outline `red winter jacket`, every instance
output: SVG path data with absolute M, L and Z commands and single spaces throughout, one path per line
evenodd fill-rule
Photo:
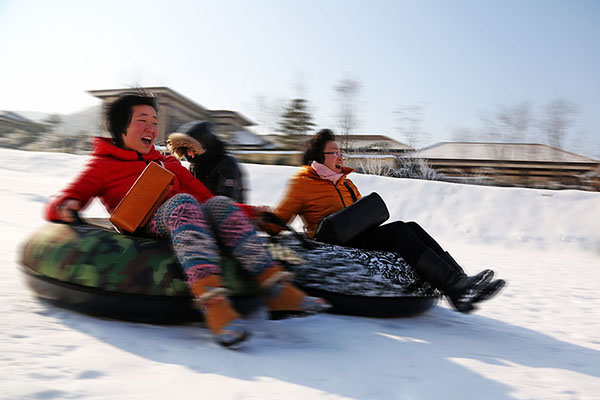
M 45 211 L 45 217 L 49 220 L 58 220 L 57 206 L 68 199 L 78 200 L 84 209 L 94 197 L 99 197 L 109 213 L 113 211 L 145 168 L 148 162 L 155 161 L 162 161 L 164 167 L 175 175 L 173 186 L 168 198 L 181 193 L 186 193 L 194 196 L 201 204 L 213 197 L 212 193 L 199 181 L 175 158 L 171 156 L 164 156 L 158 151 L 153 149 L 140 160 L 137 152 L 120 148 L 114 145 L 110 138 L 95 137 L 94 142 L 94 150 L 92 156 L 86 167 L 75 180 L 60 194 L 47 204 Z M 250 218 L 255 218 L 254 207 L 239 204 Z

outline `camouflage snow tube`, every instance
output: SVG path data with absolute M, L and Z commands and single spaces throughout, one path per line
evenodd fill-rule
M 180 266 L 165 241 L 121 234 L 111 229 L 107 219 L 88 220 L 94 224 L 72 224 L 46 223 L 25 242 L 22 251 L 22 270 L 28 284 L 39 296 L 63 306 L 97 316 L 135 321 L 159 323 L 179 323 L 199 321 L 201 316 L 192 306 L 192 298 L 187 288 Z M 291 235 L 280 235 L 271 239 L 270 248 L 273 255 L 295 273 L 295 283 L 309 294 L 327 299 L 333 306 L 332 312 L 341 314 L 386 317 L 410 316 L 424 312 L 435 305 L 440 294 L 428 284 L 419 280 L 414 271 L 403 259 L 394 253 L 362 250 L 313 242 L 311 249 L 306 249 Z M 242 314 L 251 312 L 262 303 L 256 285 L 234 260 L 224 257 L 222 261 L 223 283 L 233 291 L 232 300 Z M 275 319 L 286 315 L 270 315 Z
M 166 242 L 147 238 L 124 235 L 108 228 L 90 224 L 71 225 L 55 223 L 49 223 L 43 226 L 26 241 L 22 249 L 22 269 L 27 282 L 37 295 L 65 307 L 97 316 L 143 322 L 166 323 L 180 323 L 200 321 L 202 316 L 192 306 L 192 297 L 185 283 L 183 274 L 179 265 Z M 257 292 L 257 288 L 233 260 L 224 258 L 222 264 L 225 284 L 234 292 L 233 300 L 239 307 L 254 308 L 257 302 L 250 300 Z M 106 224 L 104 219 L 97 223 Z

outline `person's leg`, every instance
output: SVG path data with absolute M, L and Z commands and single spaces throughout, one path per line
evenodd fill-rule
M 220 255 L 217 243 L 200 204 L 190 195 L 181 194 L 173 197 L 165 202 L 151 218 L 145 228 L 146 232 L 152 236 L 166 239 L 170 241 L 176 257 L 181 265 L 191 292 L 204 316 L 207 324 L 219 344 L 228 347 L 236 346 L 244 341 L 248 336 L 244 321 L 240 317 L 238 313 L 234 310 L 221 287 Z
M 406 223 L 414 233 L 416 235 L 431 249 L 459 273 L 460 275 L 465 276 L 467 275 L 464 270 L 456 260 L 451 256 L 449 252 L 443 250 L 441 246 L 419 225 L 416 222 L 412 221 Z M 471 277 L 478 281 L 486 278 L 488 282 L 486 283 L 484 288 L 475 295 L 472 299 L 472 303 L 477 303 L 489 299 L 494 296 L 504 287 L 506 282 L 501 279 L 491 280 L 493 279 L 494 271 L 489 269 L 486 269 Z
M 431 249 L 440 257 L 456 270 L 459 274 L 463 275 L 467 275 L 464 270 L 452 256 L 440 246 L 438 242 L 432 237 L 417 223 L 412 221 L 406 223 L 406 226 L 410 228 L 413 233 L 429 248 Z M 493 271 L 486 269 L 475 276 L 482 276 L 485 274 L 490 274 L 491 272 L 493 278 Z
M 443 249 L 431 235 L 430 235 L 417 223 L 413 221 L 410 221 L 405 223 L 405 224 L 426 246 L 430 248 L 438 254 L 444 253 Z
M 365 249 L 393 251 L 402 256 L 415 270 L 419 275 L 447 295 L 454 308 L 462 312 L 471 312 L 474 308 L 470 303 L 470 299 L 475 291 L 491 278 L 489 271 L 481 276 L 469 277 L 460 273 L 442 257 L 438 255 L 438 251 L 443 253 L 443 249 L 427 234 L 422 229 L 414 228 L 414 224 L 410 224 L 400 221 L 396 221 L 370 230 L 362 234 L 351 242 L 352 246 Z
M 407 224 L 401 221 L 396 221 L 391 223 L 385 224 L 371 229 L 363 233 L 349 242 L 347 246 L 369 250 L 375 250 L 392 251 L 397 253 L 403 257 L 410 265 L 415 265 L 421 256 L 427 248 L 426 244 L 417 236 Z
M 267 304 L 270 311 L 302 311 L 308 313 L 324 311 L 330 306 L 322 299 L 308 296 L 303 292 L 290 283 L 292 274 L 287 272 L 277 263 L 273 260 L 267 249 L 265 239 L 257 235 L 255 226 L 242 210 L 234 204 L 230 198 L 223 196 L 215 196 L 202 205 L 222 248 L 236 259 L 242 267 L 251 273 L 262 287 L 268 291 Z

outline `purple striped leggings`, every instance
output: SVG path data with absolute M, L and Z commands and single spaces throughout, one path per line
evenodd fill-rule
M 154 237 L 168 239 L 173 247 L 175 255 L 182 266 L 189 286 L 194 288 L 194 283 L 213 274 L 221 274 L 220 261 L 220 249 L 229 254 L 239 262 L 241 266 L 256 276 L 274 264 L 265 246 L 264 239 L 258 236 L 254 225 L 243 211 L 227 197 L 217 196 L 201 204 L 190 194 L 177 194 L 163 203 L 151 218 L 145 228 L 146 233 Z

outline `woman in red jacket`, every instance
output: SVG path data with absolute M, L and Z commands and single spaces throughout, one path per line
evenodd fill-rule
M 153 96 L 143 93 L 127 93 L 116 100 L 107 108 L 106 119 L 112 138 L 96 138 L 93 155 L 84 171 L 56 198 L 46 206 L 46 217 L 50 220 L 73 222 L 72 213 L 84 209 L 94 197 L 99 197 L 109 212 L 113 211 L 149 162 L 158 162 L 175 175 L 173 187 L 168 197 L 142 229 L 148 235 L 169 240 L 186 276 L 186 280 L 217 342 L 226 347 L 239 346 L 249 335 L 245 322 L 233 308 L 221 287 L 220 276 L 220 249 L 226 251 L 254 276 L 267 295 L 267 307 L 273 311 L 301 311 L 312 313 L 324 310 L 329 306 L 324 300 L 307 296 L 289 282 L 289 274 L 273 261 L 266 249 L 251 220 L 258 212 L 255 207 L 235 204 L 227 197 L 213 195 L 172 156 L 164 156 L 153 147 L 158 131 L 157 106 Z
M 474 276 L 467 276 L 459 264 L 420 226 L 415 222 L 396 221 L 370 229 L 351 240 L 346 246 L 364 249 L 390 251 L 397 252 L 416 270 L 419 275 L 445 294 L 454 308 L 458 311 L 468 313 L 476 308 L 475 303 L 488 299 L 498 292 L 506 283 L 501 279 L 491 281 L 494 272 L 487 269 Z M 331 130 L 325 129 L 317 133 L 310 141 L 304 156 L 302 169 L 291 180 L 284 198 L 273 212 L 287 224 L 298 214 L 303 221 L 307 235 L 313 238 L 317 226 L 321 219 L 348 206 L 361 197 L 360 193 L 354 184 L 346 176 L 355 170 L 343 165 L 344 158 Z M 265 229 L 271 233 L 277 232 L 269 226 Z

